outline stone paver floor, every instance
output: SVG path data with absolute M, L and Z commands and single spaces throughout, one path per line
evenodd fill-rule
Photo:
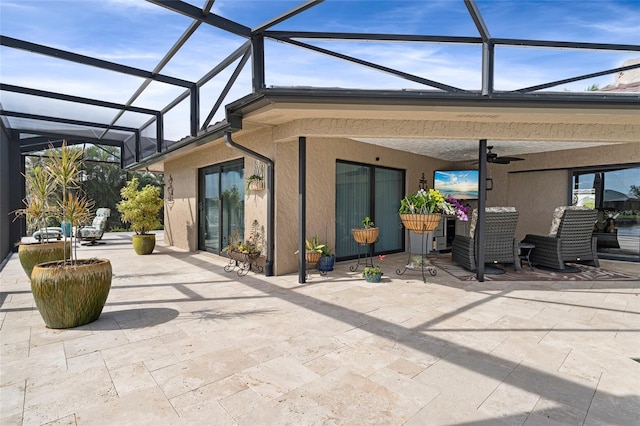
M 405 256 L 390 256 L 381 263 L 385 274 L 380 284 L 367 283 L 342 262 L 325 278 L 312 271 L 308 284 L 299 285 L 297 274 L 270 278 L 250 272 L 245 278 L 223 271 L 226 261 L 210 254 L 183 252 L 161 244 L 151 256 L 135 256 L 127 233 L 105 234 L 106 245 L 80 248 L 80 257 L 107 257 L 114 267 L 112 288 L 101 318 L 92 324 L 68 330 L 46 329 L 34 304 L 27 278 L 14 254 L 0 271 L 1 295 L 0 424 L 5 425 L 175 425 L 559 425 L 635 425 L 640 417 L 640 335 L 640 281 L 600 282 L 461 282 L 442 271 L 424 283 L 418 273 L 394 274 Z M 639 264 L 623 266 L 640 274 Z

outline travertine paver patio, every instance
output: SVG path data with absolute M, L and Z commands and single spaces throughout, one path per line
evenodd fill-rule
M 583 424 L 633 425 L 640 419 L 640 363 L 633 360 L 640 358 L 640 282 L 461 282 L 441 271 L 426 284 L 412 270 L 400 278 L 393 272 L 405 256 L 390 256 L 382 263 L 386 276 L 380 284 L 369 284 L 342 262 L 326 278 L 312 272 L 309 284 L 297 285 L 297 275 L 270 278 L 250 273 L 244 278 L 223 271 L 224 261 L 210 254 L 182 252 L 160 245 L 152 256 L 135 256 L 127 233 L 105 234 L 106 245 L 81 248 L 81 257 L 109 257 L 114 269 L 113 286 L 101 318 L 92 324 L 72 330 L 47 330 L 33 303 L 28 281 L 14 254 L 0 272 L 1 298 L 0 425 L 85 424 L 291 425 L 322 424 L 444 425 L 461 424 L 514 425 Z M 624 267 L 639 272 L 637 264 Z

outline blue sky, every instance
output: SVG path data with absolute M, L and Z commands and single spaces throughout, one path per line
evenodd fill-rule
M 188 18 L 142 0 L 0 0 L 0 34 L 146 69 L 151 71 L 192 21 Z M 520 1 L 477 0 L 477 4 L 493 37 L 596 42 L 640 45 L 640 0 Z M 478 34 L 462 0 L 406 1 L 353 1 L 328 0 L 273 28 L 290 30 L 474 36 Z M 480 86 L 480 48 L 475 46 L 432 44 L 315 41 L 309 43 L 457 87 L 477 90 Z M 0 47 L 0 79 L 7 83 L 125 103 L 141 83 L 140 79 L 2 47 Z M 281 43 L 267 41 L 266 46 L 266 83 L 275 86 L 310 86 L 394 89 L 425 89 L 418 84 Z M 520 48 L 499 48 L 496 53 L 496 90 L 510 90 L 619 66 L 624 60 L 640 56 L 640 52 L 603 52 Z M 176 57 L 163 69 L 161 73 L 196 81 L 245 40 L 203 24 Z M 213 12 L 253 28 L 303 1 L 217 0 Z M 133 104 L 153 108 L 164 106 L 184 90 L 155 82 Z M 231 69 L 202 88 L 202 108 L 204 117 L 230 73 Z M 225 104 L 250 92 L 250 67 L 246 67 Z M 593 83 L 603 86 L 614 82 L 612 75 L 559 87 L 555 89 L 581 91 Z M 6 109 L 31 100 L 4 92 L 0 101 Z M 53 100 L 29 106 L 34 114 L 59 108 Z M 140 125 L 147 118 L 127 112 L 119 124 Z M 185 124 L 172 130 L 177 138 L 188 133 Z M 113 116 L 113 112 L 95 108 L 95 114 Z M 185 113 L 186 105 L 171 113 L 180 116 Z M 202 7 L 204 0 L 189 0 L 194 6 Z

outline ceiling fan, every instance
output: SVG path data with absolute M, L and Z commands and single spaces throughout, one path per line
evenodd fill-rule
M 487 150 L 486 159 L 488 163 L 504 164 L 508 164 L 512 161 L 523 161 L 523 158 L 508 156 L 499 156 L 496 153 L 492 152 L 493 146 L 487 146 Z

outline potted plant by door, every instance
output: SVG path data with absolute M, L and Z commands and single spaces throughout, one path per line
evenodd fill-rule
M 333 267 L 335 262 L 335 255 L 331 253 L 332 251 L 328 245 L 324 245 L 321 250 L 321 255 L 318 261 L 318 270 L 321 272 L 326 272 L 333 271 Z
M 93 322 L 100 316 L 111 287 L 112 269 L 110 260 L 101 258 L 78 259 L 76 250 L 70 250 L 70 258 L 38 264 L 34 267 L 31 276 L 31 289 L 37 307 L 48 328 L 70 328 Z M 76 227 L 89 219 L 93 202 L 77 194 L 82 162 L 81 157 L 83 151 L 70 149 L 64 141 L 59 152 L 51 148 L 45 161 L 44 168 L 51 178 L 55 188 L 56 201 L 52 205 L 53 216 L 62 223 L 67 222 Z M 64 244 L 72 248 L 74 236 L 64 239 Z
M 319 240 L 317 234 L 310 240 L 305 240 L 305 249 L 306 247 L 305 258 L 307 264 L 317 264 L 320 259 L 322 255 L 323 250 L 326 246 L 325 244 L 319 243 Z
M 149 184 L 140 190 L 138 178 L 134 176 L 121 190 L 122 201 L 117 204 L 117 208 L 121 215 L 122 222 L 130 223 L 130 227 L 135 233 L 132 238 L 133 246 L 136 253 L 140 255 L 145 255 L 153 252 L 156 243 L 155 234 L 150 233 L 150 231 L 159 227 L 160 223 L 158 218 L 158 214 L 163 205 L 163 201 L 160 195 L 160 188 Z
M 30 279 L 34 265 L 55 260 L 61 260 L 70 257 L 71 246 L 60 241 L 62 234 L 56 232 L 55 239 L 47 227 L 47 221 L 52 215 L 51 200 L 54 193 L 54 187 L 52 178 L 42 165 L 38 165 L 24 175 L 28 197 L 23 200 L 24 208 L 14 211 L 15 219 L 22 216 L 26 217 L 28 228 L 36 228 L 38 237 L 35 242 L 18 242 L 18 256 L 23 269 Z
M 251 227 L 250 233 L 247 239 L 243 241 L 240 236 L 239 229 L 236 228 L 233 235 L 229 235 L 228 240 L 228 244 L 222 251 L 227 253 L 231 259 L 240 262 L 253 262 L 260 257 L 264 243 L 264 228 L 260 226 L 258 220 L 253 220 Z
M 356 242 L 360 244 L 370 244 L 374 243 L 377 239 L 379 234 L 379 228 L 375 227 L 373 220 L 368 216 L 367 216 L 361 220 L 362 228 L 356 228 L 352 229 L 352 234 Z

